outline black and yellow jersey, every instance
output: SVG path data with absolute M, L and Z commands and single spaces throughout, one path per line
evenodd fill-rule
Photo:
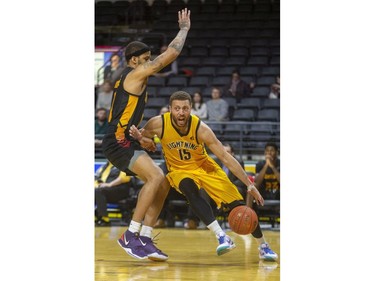
M 177 170 L 194 170 L 202 166 L 207 159 L 208 155 L 205 148 L 204 143 L 198 143 L 197 132 L 200 125 L 200 120 L 196 115 L 191 115 L 188 124 L 188 130 L 186 134 L 181 134 L 172 123 L 170 111 L 162 115 L 162 132 L 160 137 L 167 168 L 170 172 Z
M 135 95 L 128 92 L 124 90 L 123 84 L 125 79 L 129 72 L 134 69 L 128 66 L 123 72 L 119 80 L 116 81 L 114 88 L 110 111 L 108 120 L 109 122 L 109 126 L 106 134 L 114 134 L 116 138 L 117 142 L 121 143 L 127 140 L 132 139 L 129 134 L 129 128 L 133 125 L 138 127 L 142 120 L 146 102 L 147 102 L 147 94 L 146 87 L 140 96 Z

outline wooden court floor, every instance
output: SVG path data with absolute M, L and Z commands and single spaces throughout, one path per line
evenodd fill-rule
M 160 232 L 156 242 L 158 247 L 170 256 L 167 262 L 155 262 L 147 260 L 138 260 L 131 257 L 117 244 L 117 238 L 128 228 L 120 226 L 113 227 L 95 227 L 95 281 L 102 281 L 149 280 L 162 281 L 169 280 L 204 280 L 213 281 L 229 280 L 241 281 L 245 280 L 260 281 L 280 281 L 280 231 L 264 230 L 262 231 L 271 247 L 279 256 L 278 262 L 265 262 L 259 260 L 256 240 L 250 235 L 238 235 L 230 231 L 226 233 L 232 237 L 236 245 L 236 249 L 221 256 L 216 256 L 217 241 L 212 232 L 208 230 L 187 230 L 180 228 L 154 229 L 153 234 Z

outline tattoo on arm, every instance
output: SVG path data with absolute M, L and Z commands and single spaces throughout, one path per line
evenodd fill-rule
M 169 47 L 176 49 L 179 53 L 181 52 L 185 42 L 185 40 L 187 36 L 188 31 L 184 29 L 181 29 L 178 33 L 174 40 L 169 44 Z
M 148 67 L 152 68 L 153 72 L 155 73 L 159 71 L 166 66 L 159 60 L 161 59 L 157 57 L 157 58 L 154 59 L 154 60 L 144 64 L 144 66 L 143 64 L 144 69 L 150 68 Z

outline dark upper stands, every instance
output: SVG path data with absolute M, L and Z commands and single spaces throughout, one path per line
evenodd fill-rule
M 166 103 L 170 94 L 177 89 L 184 89 L 192 94 L 196 91 L 201 91 L 206 100 L 211 97 L 211 86 L 224 86 L 230 79 L 233 69 L 238 68 L 244 81 L 256 83 L 250 98 L 245 99 L 239 104 L 231 103 L 232 112 L 231 120 L 252 121 L 258 122 L 263 121 L 279 124 L 280 118 L 280 100 L 268 100 L 271 84 L 275 82 L 276 75 L 280 75 L 280 0 L 258 0 L 254 3 L 249 0 L 207 0 L 203 1 L 197 0 L 154 0 L 150 6 L 146 0 L 138 0 L 130 2 L 125 0 L 119 0 L 114 2 L 106 1 L 100 1 L 95 4 L 95 45 L 126 46 L 131 40 L 140 40 L 150 45 L 153 52 L 157 54 L 162 44 L 168 44 L 178 33 L 177 11 L 185 7 L 189 8 L 192 12 L 191 16 L 192 24 L 183 50 L 178 59 L 180 74 L 176 76 L 167 78 L 160 78 L 150 77 L 149 84 L 150 101 L 153 108 L 158 102 L 153 103 L 152 98 L 166 98 Z M 244 129 L 243 148 L 252 151 L 263 152 L 265 141 L 271 137 L 279 144 L 280 136 L 279 131 L 275 130 L 259 133 L 250 134 Z M 223 125 L 222 135 L 223 139 L 225 135 L 225 128 L 231 126 Z M 187 69 L 192 75 L 181 74 Z M 147 118 L 151 115 L 153 111 L 147 111 Z M 233 130 L 229 134 L 233 140 Z

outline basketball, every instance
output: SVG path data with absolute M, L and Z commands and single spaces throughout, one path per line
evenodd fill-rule
M 228 217 L 228 222 L 230 227 L 235 233 L 243 235 L 252 233 L 256 228 L 258 223 L 258 218 L 255 212 L 252 208 L 242 205 L 238 206 L 231 210 Z

